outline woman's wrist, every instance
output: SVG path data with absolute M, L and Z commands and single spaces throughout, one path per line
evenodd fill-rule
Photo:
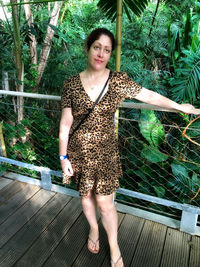
M 61 161 L 69 158 L 69 155 L 67 154 L 65 155 L 59 155 L 59 158 Z

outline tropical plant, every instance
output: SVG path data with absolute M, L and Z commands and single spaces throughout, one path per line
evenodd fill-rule
M 196 102 L 199 98 L 200 92 L 200 51 L 197 49 L 195 53 L 191 47 L 190 48 L 190 49 L 181 51 L 183 52 L 183 57 L 179 60 L 174 77 L 170 79 L 170 84 L 173 86 L 171 90 L 173 99 L 178 102 L 182 101 L 192 103 Z
M 199 44 L 200 40 L 199 36 L 197 32 L 193 33 L 193 28 L 196 28 L 196 25 L 197 21 L 194 22 L 192 16 L 192 10 L 188 10 L 186 14 L 186 19 L 185 24 L 183 29 L 174 23 L 169 22 L 168 25 L 168 34 L 169 52 L 169 56 L 171 60 L 174 70 L 176 70 L 176 66 L 180 58 L 186 56 L 182 53 L 183 49 L 190 48 L 192 45 L 193 49 L 197 50 L 198 42 Z M 195 13 L 194 16 L 196 17 Z
M 132 18 L 131 13 L 132 11 L 135 15 L 140 16 L 147 6 L 149 1 L 150 0 L 143 0 L 139 1 L 135 0 L 124 0 L 123 3 L 123 7 L 130 21 L 132 21 Z M 117 14 L 117 1 L 115 0 L 109 0 L 111 1 L 104 0 L 100 0 L 98 3 L 98 7 L 100 7 L 103 11 L 108 19 L 111 19 L 113 22 L 116 18 Z

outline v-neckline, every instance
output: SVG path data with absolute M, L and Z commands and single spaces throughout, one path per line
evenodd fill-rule
M 95 99 L 95 101 L 91 100 L 90 96 L 89 96 L 84 87 L 80 76 L 80 73 L 78 74 L 81 86 L 82 89 L 89 100 L 90 102 L 94 104 L 96 101 Z M 108 86 L 107 92 L 101 97 L 97 104 L 101 102 L 104 97 L 108 94 L 110 87 L 110 80 L 112 76 L 111 74 L 111 70 L 109 73 L 109 78 L 108 83 L 107 87 Z M 101 93 L 101 92 L 103 88 L 102 88 L 99 94 Z M 99 95 L 96 97 L 98 98 Z

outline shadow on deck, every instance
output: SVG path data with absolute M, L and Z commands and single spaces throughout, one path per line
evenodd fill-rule
M 70 197 L 63 194 L 47 191 L 35 185 L 28 184 L 2 177 L 0 179 L 0 266 L 27 266 L 49 266 L 56 266 L 60 267 L 67 266 L 87 267 L 110 266 L 109 261 L 109 249 L 106 234 L 100 221 L 100 253 L 96 255 L 91 254 L 87 249 L 87 236 L 89 229 L 88 225 L 82 211 L 79 199 Z M 155 267 L 159 266 L 174 267 L 200 267 L 200 237 L 190 235 L 157 223 L 142 219 L 128 214 L 118 213 L 119 221 L 119 242 L 124 260 L 125 266 L 144 267 Z

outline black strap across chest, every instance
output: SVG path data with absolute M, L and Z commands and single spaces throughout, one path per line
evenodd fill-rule
M 79 123 L 70 135 L 70 139 L 74 134 L 86 120 L 90 114 L 91 114 L 95 107 L 98 103 L 99 102 L 106 87 L 111 76 L 112 72 L 113 71 L 110 71 L 108 79 L 107 79 L 105 84 L 98 97 L 94 103 L 91 109 L 89 109 L 89 111 L 85 116 Z

